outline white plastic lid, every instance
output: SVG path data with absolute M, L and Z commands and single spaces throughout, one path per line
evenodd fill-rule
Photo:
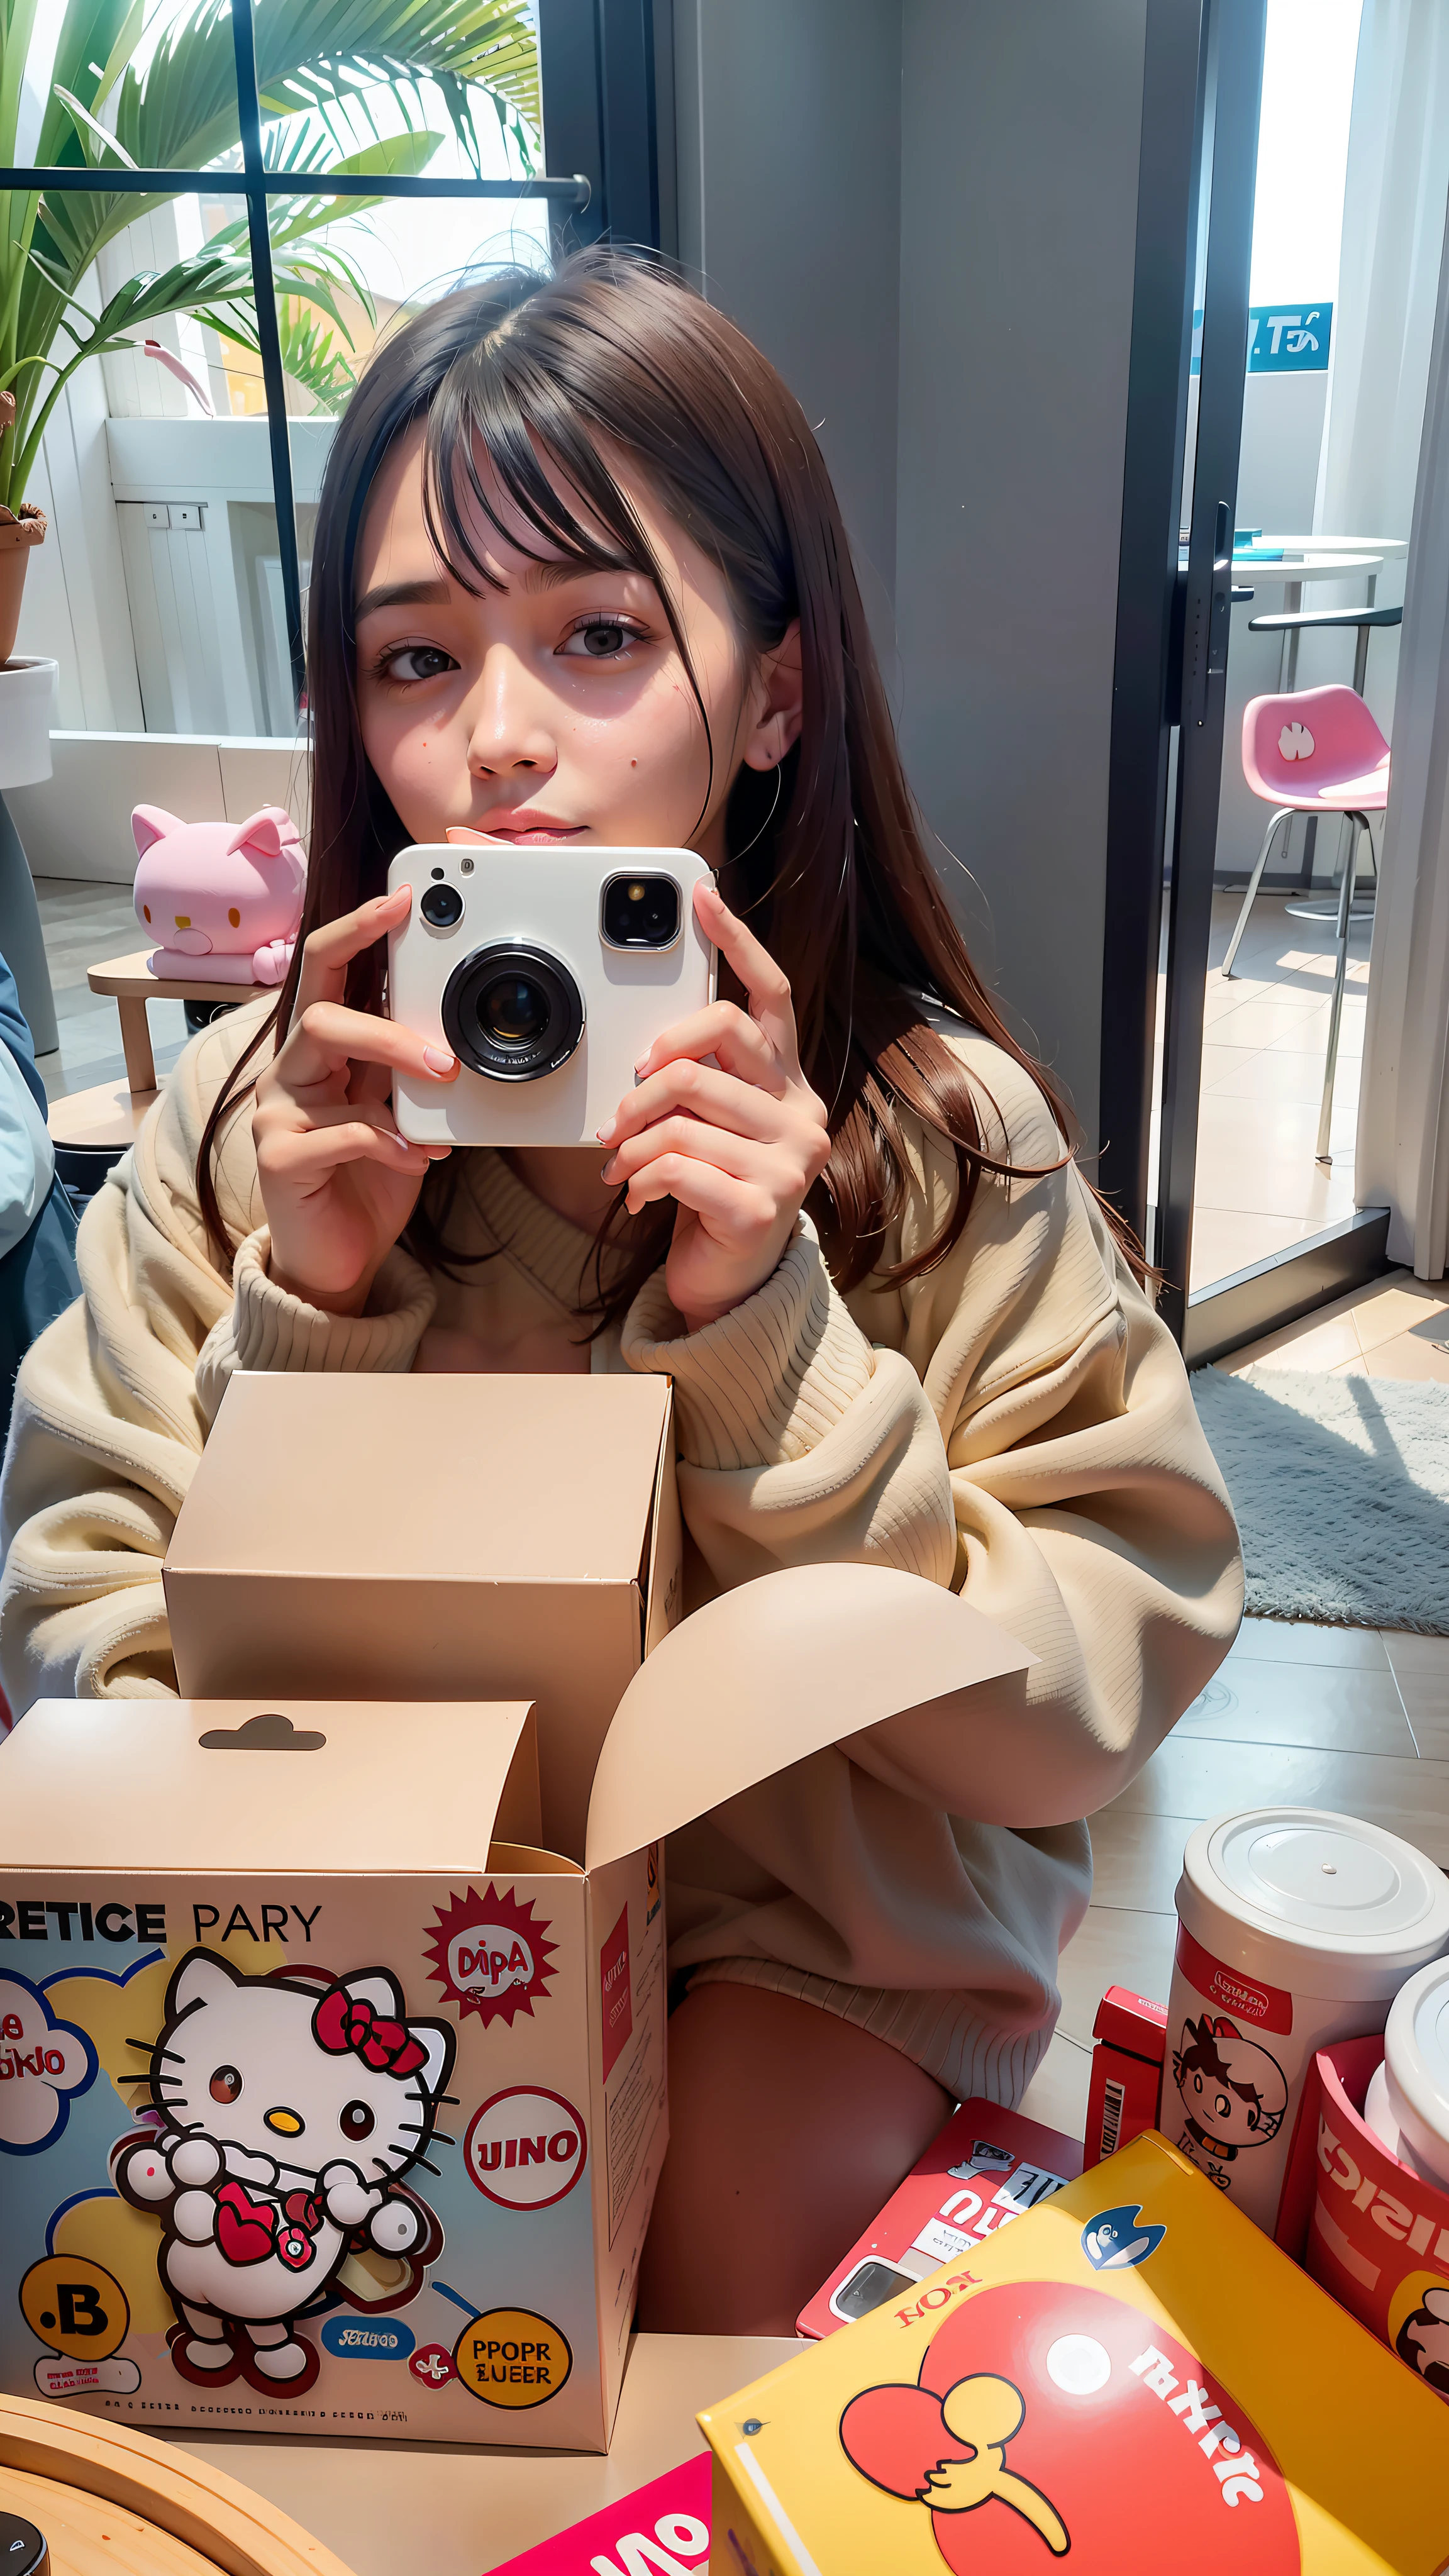
M 1449 2182 L 1449 1960 L 1438 1960 L 1423 1968 L 1402 1987 L 1391 2008 L 1386 2027 L 1384 2071 L 1388 2101 L 1407 2146 L 1440 2182 Z
M 1363 2119 L 1366 2126 L 1391 2155 L 1422 2179 L 1433 2184 L 1441 2184 L 1441 2178 L 1427 2162 L 1419 2156 L 1402 2133 L 1389 2097 L 1385 2066 L 1380 2064 L 1368 2086 L 1363 2109 Z
M 1292 1991 L 1343 2001 L 1382 2001 L 1393 1995 L 1408 1974 L 1449 1947 L 1449 1879 L 1411 1845 L 1374 1824 L 1305 1807 L 1275 1807 L 1219 1816 L 1197 1828 L 1188 1840 L 1177 1898 L 1179 1914 L 1191 1933 L 1225 1963 Z

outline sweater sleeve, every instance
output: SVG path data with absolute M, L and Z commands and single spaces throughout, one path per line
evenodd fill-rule
M 1062 1150 L 1047 1104 L 1024 1070 L 984 1041 L 962 1041 L 990 1151 L 1042 1176 L 1008 1183 L 984 1174 L 963 1232 L 947 1258 L 899 1291 L 867 1290 L 854 1300 L 872 1338 L 836 1294 L 810 1226 L 803 1222 L 774 1277 L 738 1310 L 691 1337 L 669 1307 L 661 1273 L 648 1283 L 626 1321 L 622 1346 L 629 1364 L 673 1373 L 680 1416 L 680 1490 L 687 1525 L 715 1583 L 724 1588 L 777 1566 L 825 1559 L 897 1564 L 957 1589 L 1040 1658 L 1029 1672 L 889 1721 L 843 1748 L 881 1784 L 954 1814 L 1033 1830 L 1090 1814 L 1130 1780 L 1218 1664 L 1241 1616 L 1242 1582 L 1235 1524 L 1170 1335 L 1132 1279 L 1094 1200 Z M 906 1255 L 932 1236 L 952 1185 L 946 1151 L 917 1129 L 915 1184 L 898 1247 Z
M 113 1170 L 82 1218 L 76 1246 L 83 1296 L 40 1336 L 21 1364 L 0 1492 L 0 1536 L 6 1555 L 0 1590 L 0 1678 L 17 1717 L 39 1696 L 153 1696 L 176 1690 L 161 1571 L 173 1526 L 231 1367 L 407 1367 L 431 1308 L 431 1291 L 417 1265 L 397 1253 L 384 1268 L 364 1319 L 330 1318 L 283 1294 L 265 1275 L 266 1238 L 245 1104 L 228 1125 L 217 1164 L 220 1208 L 233 1238 L 246 1237 L 234 1285 L 214 1261 L 193 1182 L 197 1150 L 214 1098 L 266 1006 L 249 1005 L 192 1040 L 126 1158 Z
M 774 1275 L 740 1307 L 691 1336 L 670 1304 L 662 1270 L 645 1285 L 625 1320 L 621 1348 L 630 1367 L 672 1375 L 678 1411 L 680 1499 L 690 1533 L 720 1589 L 788 1565 L 820 1561 L 879 1561 L 949 1583 L 956 1555 L 950 1484 L 943 1443 L 917 1374 L 899 1354 L 872 1348 L 835 1289 L 812 1224 L 803 1215 Z

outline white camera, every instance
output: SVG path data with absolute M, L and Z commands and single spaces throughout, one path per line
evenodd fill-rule
M 412 887 L 411 913 L 389 940 L 388 1005 L 391 1018 L 455 1053 L 464 1068 L 455 1083 L 436 1087 L 396 1074 L 392 1100 L 399 1131 L 412 1142 L 465 1145 L 591 1145 L 636 1082 L 635 1065 L 665 1028 L 703 1008 L 716 994 L 716 953 L 694 915 L 693 888 L 714 881 L 706 862 L 688 850 L 471 842 L 408 846 L 391 863 L 388 888 Z

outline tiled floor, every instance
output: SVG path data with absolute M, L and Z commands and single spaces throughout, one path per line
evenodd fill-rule
M 1022 2107 L 1051 2124 L 1080 2135 L 1085 2116 L 1093 2019 L 1105 1987 L 1114 1982 L 1166 2001 L 1176 1924 L 1173 1901 L 1185 1841 L 1195 1823 L 1229 1808 L 1285 1801 L 1334 1808 L 1381 1823 L 1449 1868 L 1449 1638 L 1249 1619 L 1218 1674 L 1128 1790 L 1091 1820 L 1096 1882 L 1087 1920 L 1061 1959 L 1062 2011 L 1057 2033 Z M 1449 1384 L 1449 1326 L 1449 1284 L 1429 1287 L 1401 1271 L 1218 1363 L 1229 1371 L 1256 1359 L 1272 1367 L 1434 1378 Z
M 1353 1161 L 1369 964 L 1370 921 L 1355 922 L 1351 935 L 1331 1135 L 1332 1164 L 1320 1167 L 1315 1152 L 1334 967 L 1333 924 L 1291 917 L 1284 897 L 1259 896 L 1230 980 L 1219 971 L 1242 900 L 1239 893 L 1216 894 L 1207 986 L 1191 1286 L 1199 1287 L 1286 1248 L 1352 1211 Z M 1316 893 L 1315 907 L 1327 909 L 1327 897 Z
M 145 943 L 127 888 L 103 883 L 39 878 L 37 889 L 60 1037 L 59 1049 L 40 1058 L 38 1063 L 51 1100 L 125 1075 L 116 1002 L 91 992 L 85 978 L 90 965 L 137 952 Z M 148 1004 L 154 1056 L 159 1072 L 169 1072 L 186 1041 L 184 1006 L 177 1001 Z

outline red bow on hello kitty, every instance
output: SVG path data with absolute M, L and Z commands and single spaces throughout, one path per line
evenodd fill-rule
M 378 2015 L 370 2003 L 338 1986 L 325 1995 L 314 2013 L 313 2031 L 323 2050 L 336 2054 L 352 2051 L 370 2068 L 404 2078 L 426 2064 L 426 2051 L 400 2021 Z

